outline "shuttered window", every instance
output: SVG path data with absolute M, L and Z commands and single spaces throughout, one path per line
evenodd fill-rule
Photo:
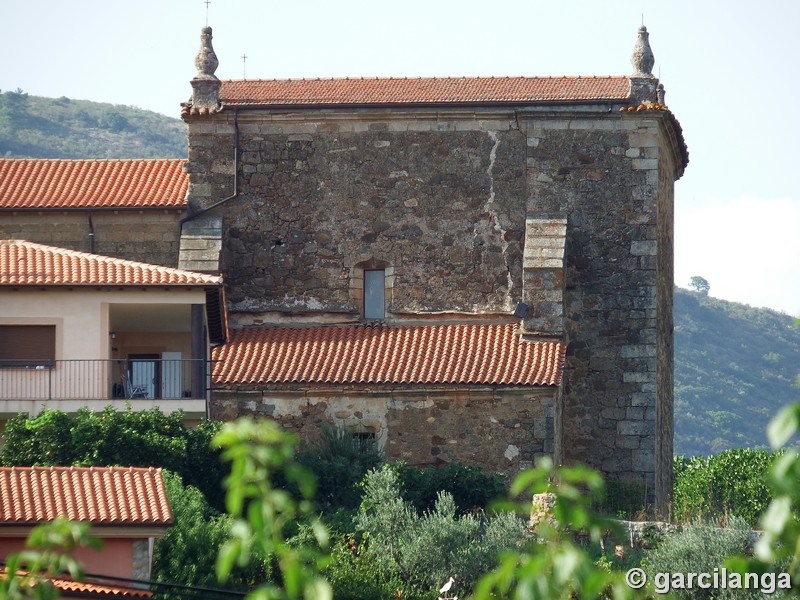
M 32 367 L 45 365 L 50 365 L 55 358 L 55 325 L 0 325 L 0 366 L 13 367 Z

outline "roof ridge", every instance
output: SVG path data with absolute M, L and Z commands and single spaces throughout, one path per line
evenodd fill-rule
M 444 81 L 467 80 L 507 80 L 511 79 L 536 80 L 573 79 L 588 80 L 630 79 L 630 75 L 458 75 L 436 76 L 402 76 L 383 75 L 374 76 L 306 77 L 289 77 L 230 79 L 223 79 L 223 83 L 303 82 L 326 81 L 336 82 L 341 81 L 410 81 L 431 80 Z
M 47 158 L 25 157 L 0 157 L 0 161 L 11 162 L 71 162 L 75 163 L 84 162 L 86 163 L 91 162 L 164 162 L 181 161 L 185 162 L 189 159 L 183 158 L 101 158 L 103 157 L 78 159 L 72 158 Z

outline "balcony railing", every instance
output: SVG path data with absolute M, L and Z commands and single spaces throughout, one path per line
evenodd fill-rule
M 207 361 L 200 359 L 109 359 L 89 359 L 85 360 L 0 360 L 0 400 L 48 400 L 165 399 L 190 398 L 197 399 L 206 398 L 208 365 Z

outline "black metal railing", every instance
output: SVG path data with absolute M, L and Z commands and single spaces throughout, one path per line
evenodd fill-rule
M 201 359 L 87 359 L 83 360 L 0 360 L 0 400 L 34 400 L 149 399 L 206 398 L 208 362 Z

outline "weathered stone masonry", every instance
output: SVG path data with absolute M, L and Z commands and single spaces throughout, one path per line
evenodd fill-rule
M 389 457 L 418 465 L 439 464 L 457 461 L 467 464 L 479 464 L 487 470 L 513 475 L 522 468 L 530 467 L 536 458 L 553 453 L 553 392 L 522 387 L 499 389 L 488 386 L 470 388 L 448 386 L 389 389 L 385 386 L 309 386 L 302 392 L 285 386 L 267 391 L 228 391 L 217 394 L 214 409 L 216 418 L 232 419 L 242 415 L 265 416 L 279 420 L 283 426 L 307 440 L 315 437 L 323 423 L 337 422 L 351 430 L 374 434 L 379 445 Z
M 560 462 L 586 462 L 612 477 L 642 484 L 662 506 L 670 497 L 672 456 L 672 390 L 673 186 L 688 161 L 679 125 L 663 104 L 663 92 L 641 52 L 626 100 L 539 101 L 516 106 L 474 102 L 467 106 L 398 106 L 226 107 L 203 96 L 200 111 L 185 113 L 189 128 L 190 215 L 182 232 L 181 267 L 223 271 L 233 326 L 359 322 L 363 268 L 386 268 L 386 317 L 388 322 L 507 322 L 519 301 L 528 306 L 520 323 L 526 339 L 558 338 L 569 345 L 561 388 L 463 387 L 320 389 L 312 385 L 231 387 L 215 395 L 211 413 L 228 419 L 241 414 L 267 414 L 308 435 L 323 418 L 374 430 L 391 456 L 421 463 L 459 460 L 509 472 L 528 465 L 539 453 L 551 454 Z

